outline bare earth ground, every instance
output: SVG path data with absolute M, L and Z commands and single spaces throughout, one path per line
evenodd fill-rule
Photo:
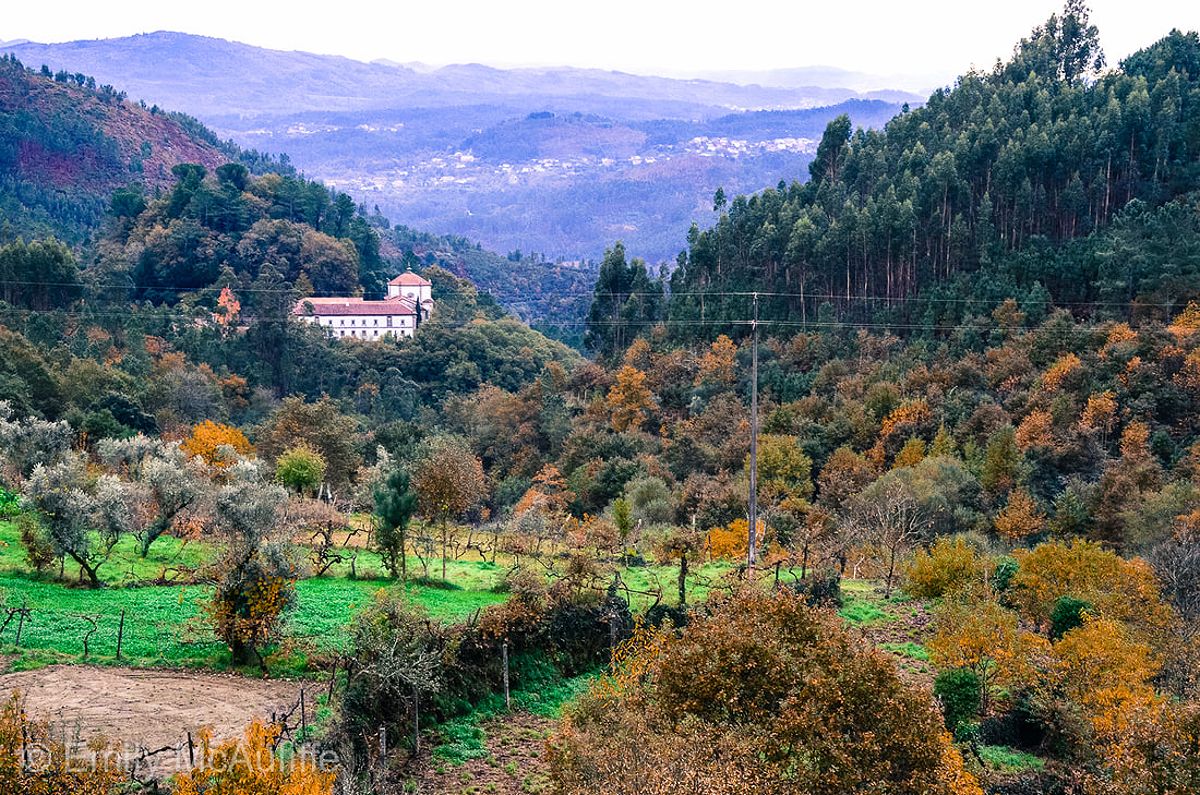
M 125 753 L 136 753 L 138 748 L 156 748 L 185 744 L 187 732 L 210 726 L 216 739 L 239 735 L 251 720 L 286 712 L 299 699 L 300 683 L 275 680 L 257 680 L 238 676 L 209 673 L 82 666 L 53 666 L 33 671 L 0 674 L 0 697 L 7 699 L 13 690 L 20 690 L 31 717 L 52 722 L 56 728 L 73 736 L 77 726 L 84 741 L 101 734 L 120 745 Z
M 545 739 L 558 722 L 524 712 L 517 712 L 510 715 L 493 719 L 481 724 L 487 736 L 486 744 L 491 756 L 485 759 L 470 759 L 460 766 L 443 762 L 425 752 L 417 762 L 412 790 L 419 795 L 536 795 L 549 792 L 550 783 L 545 756 Z

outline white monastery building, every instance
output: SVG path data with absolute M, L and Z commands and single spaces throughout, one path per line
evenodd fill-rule
M 369 301 L 359 297 L 311 297 L 300 300 L 293 310 L 293 315 L 306 322 L 317 324 L 331 337 L 353 337 L 361 339 L 377 339 L 388 336 L 412 337 L 420 323 L 428 319 L 433 312 L 432 287 L 431 282 L 414 273 L 410 269 L 388 282 L 386 300 Z

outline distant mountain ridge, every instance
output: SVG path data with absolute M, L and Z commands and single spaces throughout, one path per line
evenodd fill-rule
M 843 112 L 858 126 L 879 127 L 919 96 L 893 91 L 860 92 L 847 87 L 768 87 L 707 80 L 641 76 L 595 69 L 553 68 L 500 69 L 476 63 L 434 67 L 392 62 L 366 63 L 338 56 L 274 50 L 188 34 L 160 32 L 117 39 L 3 46 L 29 65 L 92 74 L 137 99 L 193 114 L 223 138 L 253 150 L 288 154 L 297 168 L 379 210 L 394 222 L 437 234 L 468 238 L 498 252 L 540 252 L 547 260 L 598 261 L 614 242 L 622 240 L 631 252 L 655 262 L 673 261 L 685 243 L 685 230 L 693 223 L 713 222 L 712 196 L 718 187 L 736 193 L 803 178 L 826 123 Z M 789 70 L 786 80 L 823 75 L 846 82 L 864 79 L 860 74 Z
M 849 88 L 742 86 L 709 80 L 684 80 L 593 69 L 559 68 L 500 69 L 479 64 L 452 65 L 426 71 L 393 62 L 365 63 L 340 56 L 273 50 L 221 39 L 165 31 L 127 37 L 46 44 L 27 42 L 0 45 L 28 64 L 82 71 L 123 87 L 132 97 L 171 107 L 184 107 L 201 118 L 223 115 L 266 116 L 307 111 L 363 110 L 417 105 L 444 106 L 504 100 L 508 104 L 533 107 L 543 105 L 548 97 L 577 97 L 575 111 L 595 111 L 586 105 L 588 96 L 674 103 L 679 118 L 693 118 L 707 108 L 743 109 L 806 108 L 865 97 Z M 202 96 L 195 90 L 203 82 Z

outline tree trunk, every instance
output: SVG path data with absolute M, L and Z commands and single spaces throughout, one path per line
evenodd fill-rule
M 678 577 L 678 588 L 679 606 L 682 607 L 686 606 L 686 580 L 688 572 L 688 562 L 686 549 L 681 553 Z

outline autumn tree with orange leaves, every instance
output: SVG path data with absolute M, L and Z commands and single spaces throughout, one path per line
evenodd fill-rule
M 626 364 L 616 372 L 616 382 L 610 389 L 607 396 L 607 404 L 613 429 L 618 431 L 639 430 L 647 418 L 654 405 L 653 395 L 645 385 L 646 376 L 644 372 Z
M 182 449 L 190 455 L 203 458 L 208 464 L 221 468 L 227 467 L 235 461 L 231 453 L 241 456 L 247 456 L 253 453 L 253 448 L 244 433 L 231 426 L 207 420 L 194 427 L 191 434 L 181 445 Z

